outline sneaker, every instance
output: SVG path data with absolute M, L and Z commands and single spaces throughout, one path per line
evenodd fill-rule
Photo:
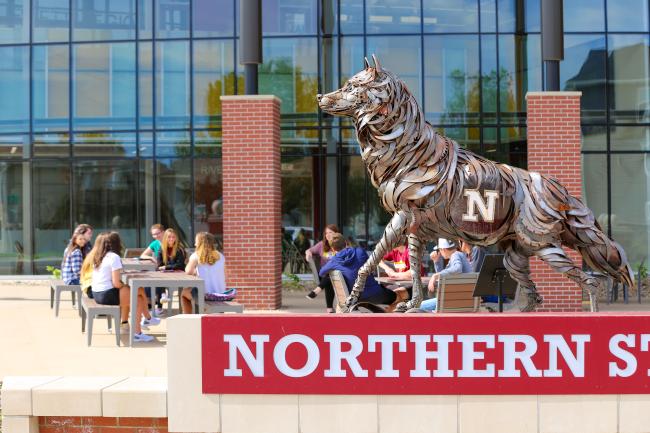
M 150 336 L 143 333 L 139 333 L 141 334 L 134 334 L 133 338 L 135 342 L 150 342 L 154 340 L 154 337 Z
M 143 318 L 141 322 L 141 325 L 144 326 L 154 326 L 159 325 L 161 321 L 160 318 L 151 316 L 153 317 L 150 318 L 148 319 Z
M 166 312 L 166 310 L 161 307 L 157 307 L 154 311 L 156 316 L 164 315 Z
M 316 298 L 317 294 L 312 289 L 306 296 L 307 299 L 311 299 L 312 300 Z

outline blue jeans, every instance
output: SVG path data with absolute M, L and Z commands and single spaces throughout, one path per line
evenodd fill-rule
M 420 306 L 420 309 L 427 311 L 435 312 L 437 307 L 437 298 L 432 298 L 423 301 Z

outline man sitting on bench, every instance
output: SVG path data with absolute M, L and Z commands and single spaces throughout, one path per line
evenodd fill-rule
M 331 236 L 330 245 L 336 254 L 321 268 L 319 275 L 321 279 L 328 278 L 328 273 L 332 270 L 338 270 L 342 273 L 348 288 L 351 289 L 357 277 L 359 269 L 367 261 L 368 257 L 366 251 L 358 247 L 346 247 L 346 241 L 342 234 L 336 233 Z M 393 304 L 401 294 L 388 289 L 378 284 L 372 275 L 368 275 L 364 290 L 361 294 L 360 301 L 378 304 Z M 400 297 L 400 301 L 405 300 Z
M 442 275 L 466 273 L 472 272 L 472 268 L 466 255 L 458 250 L 456 244 L 452 241 L 443 238 L 439 238 L 437 246 L 438 250 L 431 253 L 431 258 L 435 265 L 437 271 L 431 277 L 429 281 L 428 288 L 429 293 L 434 294 L 437 283 Z M 419 308 L 423 310 L 436 312 L 437 307 L 437 298 L 432 298 L 423 301 Z M 448 264 L 444 269 L 440 269 L 444 260 L 448 260 Z

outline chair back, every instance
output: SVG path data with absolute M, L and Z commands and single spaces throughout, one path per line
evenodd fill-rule
M 478 278 L 479 273 L 461 273 L 463 274 L 442 275 L 439 282 L 437 308 L 437 313 L 450 312 L 474 312 L 478 311 L 479 299 L 473 296 L 474 288 Z
M 124 252 L 124 258 L 131 258 L 140 257 L 142 254 L 146 249 L 147 248 L 126 248 Z
M 336 311 L 339 312 L 344 308 L 349 292 L 348 288 L 342 273 L 338 270 L 331 270 L 329 274 L 332 285 L 337 303 Z

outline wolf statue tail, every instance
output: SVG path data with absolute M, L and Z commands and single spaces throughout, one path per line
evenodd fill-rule
M 590 268 L 597 271 L 611 276 L 618 281 L 632 287 L 634 283 L 634 275 L 623 248 L 616 242 L 612 240 L 604 233 L 590 210 L 580 200 L 570 197 L 571 209 L 567 211 L 567 219 L 565 223 L 565 230 L 563 236 L 568 243 L 579 252 Z

